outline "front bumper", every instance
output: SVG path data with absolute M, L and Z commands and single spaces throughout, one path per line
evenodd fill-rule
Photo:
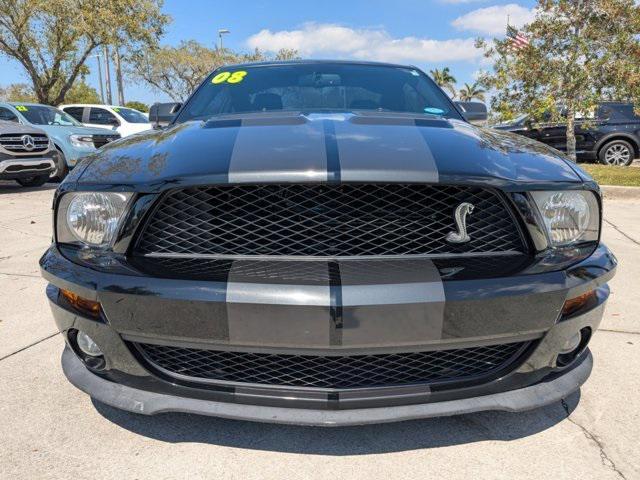
M 337 297 L 311 280 L 292 285 L 279 278 L 269 284 L 247 275 L 248 268 L 230 268 L 225 281 L 198 279 L 184 280 L 144 274 L 130 267 L 130 272 L 106 263 L 99 268 L 89 268 L 68 259 L 53 245 L 40 261 L 43 274 L 50 283 L 47 292 L 58 328 L 65 334 L 72 328 L 89 333 L 105 354 L 105 366 L 90 372 L 70 351 L 63 356 L 65 372 L 73 384 L 105 403 L 136 412 L 185 411 L 247 419 L 302 424 L 347 424 L 390 421 L 492 409 L 520 411 L 554 402 L 577 388 L 589 376 L 591 356 L 584 354 L 564 370 L 555 363 L 564 344 L 581 330 L 596 332 L 610 291 L 606 284 L 615 272 L 616 260 L 603 244 L 588 258 L 564 270 L 539 273 L 522 272 L 482 279 L 458 273 L 456 267 L 425 269 L 413 260 L 408 271 L 389 262 L 377 273 L 368 269 L 365 275 L 353 274 L 356 263 L 339 265 L 344 283 Z M 140 359 L 131 344 L 137 342 L 248 352 L 352 355 L 446 349 L 514 342 L 532 342 L 524 358 L 507 371 L 482 381 L 443 386 L 408 385 L 394 388 L 327 390 L 218 382 L 206 384 L 166 377 Z M 64 304 L 59 295 L 60 287 L 102 304 L 101 318 L 94 320 Z M 564 319 L 560 314 L 564 301 L 595 289 L 596 302 Z M 331 310 L 340 305 L 342 325 L 338 333 Z M 438 280 L 416 277 L 416 271 L 438 272 Z M 326 305 L 322 299 L 327 292 L 331 301 Z
M 424 404 L 393 406 L 384 408 L 371 408 L 340 410 L 321 410 L 238 404 L 175 396 L 137 389 L 108 381 L 90 372 L 67 346 L 62 355 L 62 367 L 66 376 L 72 384 L 98 401 L 117 408 L 135 413 L 150 415 L 167 412 L 178 412 L 199 414 L 239 420 L 311 426 L 348 426 L 375 423 L 384 423 L 472 413 L 489 410 L 519 412 L 534 409 L 560 401 L 579 388 L 587 379 L 591 373 L 593 362 L 591 353 L 587 350 L 575 367 L 562 375 L 521 389 L 469 398 Z

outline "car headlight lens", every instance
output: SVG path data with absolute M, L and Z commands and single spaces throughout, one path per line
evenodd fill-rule
M 64 243 L 80 243 L 93 246 L 108 246 L 113 240 L 132 194 L 128 193 L 102 192 L 75 192 L 64 195 L 60 202 L 57 219 L 58 241 Z
M 594 193 L 589 191 L 543 191 L 531 193 L 540 213 L 549 237 L 552 247 L 573 245 L 584 242 L 597 241 L 599 237 L 600 217 L 598 202 Z
M 93 138 L 91 135 L 76 135 L 74 134 L 69 137 L 71 144 L 75 147 L 85 148 L 88 147 L 94 147 Z

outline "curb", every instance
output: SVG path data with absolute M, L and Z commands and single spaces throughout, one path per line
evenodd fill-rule
M 640 200 L 640 187 L 618 186 L 604 185 L 600 185 L 601 190 L 605 199 L 618 200 Z

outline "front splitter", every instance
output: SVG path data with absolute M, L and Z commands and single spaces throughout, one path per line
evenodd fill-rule
M 343 410 L 320 410 L 263 406 L 212 401 L 175 396 L 137 389 L 111 382 L 91 373 L 67 346 L 62 355 L 62 367 L 66 376 L 72 384 L 98 401 L 120 409 L 136 413 L 150 415 L 167 412 L 178 412 L 199 414 L 233 419 L 286 424 L 314 426 L 345 426 L 403 421 L 416 419 L 464 414 L 489 410 L 517 412 L 538 408 L 561 400 L 579 388 L 589 377 L 593 364 L 592 354 L 588 351 L 579 365 L 554 379 L 516 390 L 470 398 L 424 404 Z

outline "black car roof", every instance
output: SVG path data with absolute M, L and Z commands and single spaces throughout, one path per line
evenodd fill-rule
M 282 61 L 276 60 L 271 61 L 249 62 L 237 64 L 226 65 L 225 68 L 232 67 L 255 67 L 266 66 L 291 65 L 328 64 L 359 65 L 380 66 L 400 68 L 418 68 L 412 65 L 370 61 L 348 60 L 335 60 L 323 59 L 319 60 L 309 59 L 299 59 L 297 60 L 286 60 Z

